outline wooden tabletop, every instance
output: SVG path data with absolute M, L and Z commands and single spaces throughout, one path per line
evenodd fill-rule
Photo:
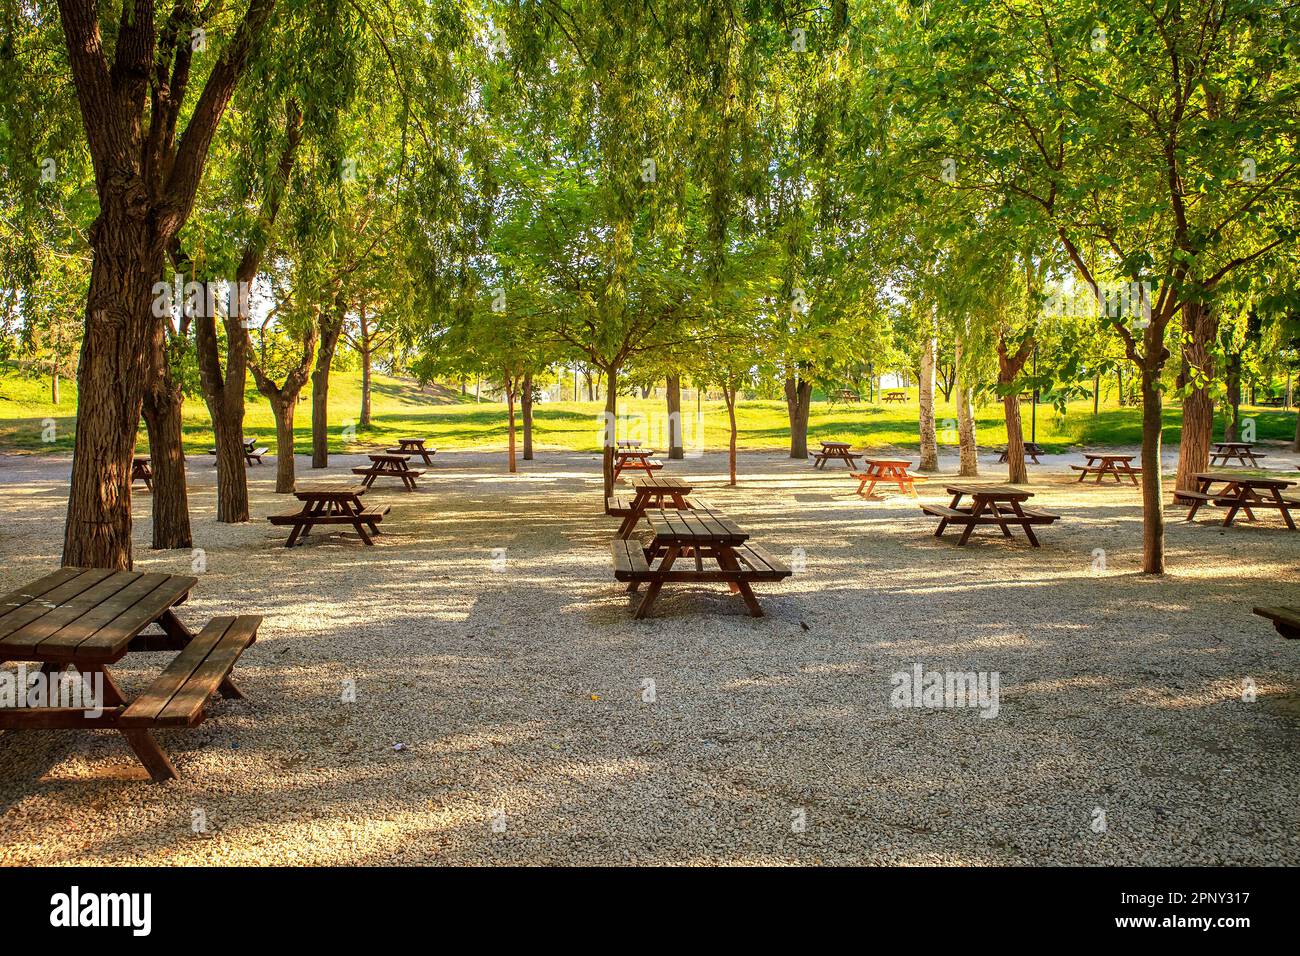
M 383 462 L 394 463 L 398 462 L 405 463 L 409 462 L 410 456 L 405 454 L 384 452 L 378 452 L 374 453 L 369 453 L 368 456 L 373 462 Z
M 656 453 L 652 450 L 644 449 L 620 448 L 616 450 L 616 455 L 623 458 L 640 457 L 648 457 Z
M 1130 461 L 1137 456 L 1130 454 L 1120 454 L 1100 453 L 1084 452 L 1083 454 L 1090 460 Z
M 1295 485 L 1297 481 L 1285 479 L 1245 475 L 1229 472 L 1207 472 L 1195 474 L 1197 479 L 1211 483 L 1222 482 L 1245 486 L 1268 488 L 1283 488 Z
M 946 491 L 951 494 L 975 497 L 998 498 L 1013 500 L 1023 500 L 1033 497 L 1033 493 L 1007 485 L 979 484 L 961 484 L 946 485 Z
M 1255 447 L 1252 443 L 1242 442 L 1219 442 L 1218 441 L 1211 443 L 1217 448 L 1238 448 L 1247 449 Z
M 911 459 L 900 459 L 876 458 L 866 457 L 863 462 L 871 465 L 894 466 L 900 465 L 907 466 L 911 466 Z
M 668 493 L 690 493 L 693 489 L 692 485 L 680 478 L 674 477 L 662 477 L 651 475 L 652 476 L 633 478 L 632 483 L 634 488 L 641 489 L 661 490 Z
M 423 446 L 425 439 L 417 437 L 405 437 L 396 439 L 400 445 L 411 444 Z
M 295 489 L 294 496 L 303 501 L 312 500 L 359 497 L 367 491 L 365 485 L 326 485 L 322 484 Z
M 715 510 L 702 508 L 689 510 L 669 509 L 652 509 L 645 512 L 654 533 L 656 544 L 675 543 L 685 545 L 721 544 L 726 545 L 740 544 L 748 539 L 748 534 L 744 532 L 722 513 Z
M 184 599 L 197 583 L 196 577 L 103 569 L 62 568 L 22 587 L 0 600 L 0 660 L 109 663 L 121 658 L 133 638 L 175 604 Z
M 850 447 L 851 443 L 847 442 L 831 441 L 821 441 L 822 448 L 827 448 L 846 449 Z

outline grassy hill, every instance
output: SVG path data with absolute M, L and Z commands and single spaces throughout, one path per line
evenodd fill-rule
M 331 375 L 330 428 L 332 451 L 357 451 L 383 445 L 400 436 L 421 435 L 437 448 L 505 449 L 508 422 L 503 402 L 475 402 L 455 390 L 436 386 L 423 390 L 411 380 L 375 375 L 372 390 L 372 426 L 364 429 L 354 427 L 360 411 L 360 373 L 340 370 Z M 49 403 L 49 381 L 25 376 L 11 366 L 0 368 L 0 452 L 42 453 L 71 451 L 76 411 L 75 382 L 64 382 L 59 406 Z M 864 447 L 917 446 L 917 402 L 913 388 L 905 405 L 815 403 L 810 418 L 810 438 L 836 438 Z M 1090 401 L 1074 403 L 1063 418 L 1046 406 L 1038 407 L 1038 442 L 1057 451 L 1070 446 L 1135 445 L 1141 441 L 1138 409 L 1105 404 L 1094 417 Z M 538 449 L 598 451 L 603 402 L 548 402 L 535 405 L 535 443 Z M 745 449 L 775 449 L 788 446 L 788 428 L 784 401 L 743 401 L 738 410 L 740 446 Z M 620 432 L 662 448 L 666 441 L 666 422 L 662 399 L 620 398 Z M 697 434 L 695 402 L 687 401 L 683 410 L 686 446 L 714 450 L 726 448 L 729 431 L 725 406 L 720 402 L 702 403 L 703 439 Z M 187 399 L 184 417 L 184 441 L 189 454 L 203 455 L 214 441 L 209 418 L 201 397 Z M 1255 419 L 1258 439 L 1290 439 L 1295 433 L 1296 412 L 1253 408 L 1244 413 Z M 255 390 L 249 389 L 245 431 L 273 448 L 274 428 L 268 404 Z M 980 444 L 986 446 L 1006 441 L 1000 404 L 990 403 L 976 411 Z M 310 447 L 310 388 L 304 390 L 295 422 L 296 448 L 301 454 Z M 955 444 L 956 407 L 940 401 L 937 411 L 940 444 Z M 1179 441 L 1180 409 L 1174 405 L 1166 409 L 1165 441 L 1175 445 Z M 1023 406 L 1026 436 L 1029 431 L 1029 406 Z M 147 450 L 147 439 L 141 426 L 139 449 Z

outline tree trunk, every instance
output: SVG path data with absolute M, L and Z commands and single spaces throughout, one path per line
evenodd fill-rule
M 1178 491 L 1195 491 L 1197 486 L 1196 474 L 1208 470 L 1209 450 L 1213 432 L 1214 403 L 1210 393 L 1208 379 L 1213 375 L 1213 360 L 1211 352 L 1217 333 L 1217 314 L 1212 306 L 1196 302 L 1189 302 L 1182 305 L 1182 325 L 1184 334 L 1183 367 L 1178 380 L 1179 387 L 1184 390 L 1182 402 L 1183 414 L 1176 485 Z M 1206 381 L 1198 386 L 1192 374 L 1193 369 L 1201 372 Z
M 247 489 L 246 461 L 244 453 L 243 432 L 244 409 L 242 387 L 237 393 L 228 384 L 225 395 L 218 401 L 209 403 L 215 438 L 217 477 L 217 521 L 225 523 L 237 523 L 250 521 L 250 513 Z M 237 401 L 233 396 L 238 393 Z
M 807 437 L 810 410 L 811 382 L 805 379 L 787 377 L 784 385 L 790 428 L 790 457 L 796 459 L 808 459 Z
M 276 425 L 276 457 L 277 465 L 275 490 L 277 494 L 289 494 L 295 490 L 294 422 L 298 391 L 294 389 L 293 393 L 284 393 L 270 400 Z
M 516 445 L 515 388 L 508 378 L 505 390 L 508 410 L 508 471 L 512 474 L 517 473 Z
M 999 368 L 998 376 L 999 388 L 1002 398 L 1007 435 L 1008 482 L 1012 484 L 1028 484 L 1018 390 L 1015 386 L 1016 379 L 1032 351 L 1034 344 L 1032 336 L 1026 336 L 1015 355 L 1008 355 L 1004 335 L 999 337 L 997 348 Z
M 605 368 L 608 384 L 605 405 L 605 420 L 603 450 L 603 474 L 604 496 L 607 500 L 613 493 L 614 481 L 613 475 L 614 465 L 614 454 L 616 446 L 617 398 L 617 367 L 611 366 Z
M 925 472 L 934 472 L 938 470 L 938 453 L 935 429 L 934 399 L 935 389 L 935 363 L 937 347 L 937 337 L 935 331 L 935 321 L 932 314 L 930 328 L 923 345 L 918 396 L 919 408 L 920 455 L 918 471 Z
M 730 430 L 729 441 L 729 486 L 735 486 L 737 471 L 736 463 L 737 443 L 737 427 L 735 410 L 738 389 L 724 384 L 723 391 L 728 413 Z
M 976 438 L 976 430 L 972 407 L 974 388 L 968 384 L 969 373 L 964 364 L 963 336 L 959 333 L 955 342 L 954 383 L 957 394 L 958 429 L 960 462 L 958 475 L 964 477 L 978 476 L 978 448 Z
M 1124 388 L 1123 371 L 1122 367 L 1117 367 L 1116 371 L 1117 381 L 1118 402 L 1119 406 L 1123 407 L 1127 405 Z
M 681 376 L 675 374 L 667 377 L 666 388 L 666 403 L 668 415 L 669 433 L 669 458 L 675 460 L 684 460 L 684 448 L 683 429 L 681 415 Z
M 183 395 L 180 387 L 174 382 L 165 347 L 167 333 L 163 322 L 155 322 L 153 366 L 149 385 L 143 396 L 142 410 L 149 436 L 152 474 L 152 549 L 180 549 L 193 547 L 192 532 L 188 508 L 186 470 L 182 437 L 182 419 Z
M 1225 428 L 1224 441 L 1238 441 L 1240 433 L 1242 391 L 1241 374 L 1242 357 L 1240 352 L 1232 352 L 1229 358 L 1226 371 L 1227 400 L 1230 413 Z
M 1143 569 L 1145 573 L 1162 574 L 1165 569 L 1164 542 L 1164 523 L 1161 466 L 1162 399 L 1159 388 L 1160 370 L 1158 366 L 1153 370 L 1144 365 L 1142 370 L 1143 434 L 1142 454 L 1143 534 L 1144 543 Z
M 358 423 L 361 428 L 371 425 L 371 350 L 368 346 L 363 344 L 361 351 L 362 373 L 362 388 L 360 418 Z
M 60 403 L 60 380 L 57 368 L 52 371 L 51 390 L 51 396 L 52 404 L 56 406 Z
M 523 459 L 529 461 L 534 460 L 533 445 L 533 377 L 531 372 L 524 374 L 522 382 L 521 409 L 523 432 Z
M 1095 418 L 1099 413 L 1101 378 L 1100 374 L 1094 375 L 1094 403 L 1093 414 Z
M 129 569 L 132 565 L 131 520 L 131 472 L 154 328 L 158 320 L 151 316 L 153 282 L 162 273 L 163 251 L 148 216 L 136 215 L 125 195 L 101 196 L 101 212 L 90 232 L 93 257 L 85 315 L 85 329 L 78 372 L 79 414 L 77 418 L 62 564 L 69 566 Z
M 314 369 L 311 374 L 312 392 L 312 469 L 328 467 L 329 446 L 328 425 L 328 403 L 330 370 L 340 336 L 342 332 L 346 309 L 340 294 L 335 300 L 334 314 L 322 311 Z

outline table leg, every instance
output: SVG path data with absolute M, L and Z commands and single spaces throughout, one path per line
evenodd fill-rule
M 1228 511 L 1223 522 L 1223 527 L 1230 527 L 1236 515 L 1237 511 L 1243 508 L 1245 496 L 1247 490 L 1243 485 L 1232 489 L 1235 493 Z M 1249 517 L 1249 509 L 1246 509 L 1248 517 Z
M 975 526 L 975 519 L 985 510 L 986 504 L 985 500 L 977 497 L 971 510 L 971 520 L 965 524 L 957 544 L 963 547 L 971 535 Z
M 156 622 L 168 637 L 172 638 L 178 650 L 189 644 L 196 635 L 181 621 L 172 608 L 168 608 L 160 616 Z
M 662 587 L 663 582 L 660 578 L 651 581 L 635 613 L 635 619 L 644 619 L 648 614 Z M 665 551 L 659 566 L 656 570 L 660 572 L 666 572 L 671 568 L 680 550 L 676 545 L 669 545 Z
M 763 617 L 764 613 L 755 595 L 749 582 L 738 579 L 731 582 L 733 593 L 739 592 L 746 605 L 751 617 Z M 739 573 L 742 569 L 741 563 L 735 554 L 734 549 L 720 545 L 718 549 L 717 558 L 720 568 Z
M 1194 518 L 1197 512 L 1204 502 L 1200 499 L 1194 499 L 1185 520 L 1191 522 Z M 1197 479 L 1197 491 L 1201 494 L 1208 494 L 1212 482 L 1204 479 Z
M 1025 533 L 1027 538 L 1033 547 L 1040 547 L 1040 544 L 1033 530 L 1028 518 L 1024 514 L 1020 502 L 1012 500 L 1011 507 L 1017 516 L 1021 519 L 1020 524 Z
M 178 778 L 177 772 L 148 729 L 121 729 L 121 733 L 140 762 L 147 769 L 153 782 L 160 783 Z

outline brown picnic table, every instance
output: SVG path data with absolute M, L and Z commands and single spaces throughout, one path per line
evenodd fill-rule
M 134 456 L 132 466 L 132 476 L 131 478 L 133 486 L 137 480 L 143 481 L 147 490 L 152 491 L 152 478 L 151 459 L 147 456 Z
M 1100 484 L 1103 477 L 1108 474 L 1114 477 L 1116 483 L 1122 483 L 1122 476 L 1130 478 L 1133 484 L 1137 486 L 1141 468 L 1132 467 L 1131 462 L 1137 456 L 1105 453 L 1095 453 L 1083 452 L 1087 464 L 1082 465 L 1072 464 L 1071 468 L 1080 472 L 1078 482 L 1082 482 L 1090 475 L 1095 475 L 1095 483 Z
M 826 462 L 832 459 L 844 461 L 849 470 L 857 466 L 857 459 L 862 457 L 861 453 L 855 453 L 850 450 L 850 443 L 834 441 L 820 441 L 821 450 L 814 453 L 814 468 L 824 469 Z
M 664 468 L 662 462 L 653 458 L 654 450 L 638 448 L 618 448 L 615 452 L 613 479 L 616 481 L 624 470 L 644 471 L 648 475 L 653 475 L 654 471 Z
M 865 497 L 870 496 L 878 482 L 897 484 L 900 491 L 916 496 L 914 484 L 918 477 L 907 471 L 911 464 L 910 459 L 893 459 L 868 457 L 863 459 L 865 467 L 863 472 L 851 472 L 849 477 L 860 480 L 856 493 Z
M 626 439 L 624 440 L 618 440 L 616 444 L 618 448 L 625 449 L 636 449 L 641 447 L 642 443 L 640 440 Z
M 1274 606 L 1272 607 L 1254 607 L 1254 613 L 1271 621 L 1279 634 L 1286 638 L 1294 640 L 1300 640 L 1300 607 Z
M 1040 464 L 1039 460 L 1039 456 L 1047 453 L 1034 442 L 1024 442 L 1024 451 L 1025 455 L 1032 459 L 1033 463 Z M 1006 446 L 998 446 L 995 450 L 999 455 L 999 463 L 1008 463 L 1009 448 Z
M 903 391 L 889 391 L 884 394 L 883 399 L 884 403 L 906 403 L 906 393 Z
M 1209 462 L 1211 466 L 1227 466 L 1234 460 L 1244 467 L 1259 468 L 1258 458 L 1268 457 L 1263 453 L 1254 451 L 1254 447 L 1251 443 L 1241 442 L 1224 442 L 1212 442 L 1213 448 Z
M 313 527 L 350 525 L 366 545 L 372 545 L 371 536 L 380 534 L 378 525 L 390 510 L 390 505 L 366 507 L 361 499 L 367 489 L 365 485 L 322 485 L 295 489 L 294 496 L 304 504 L 298 511 L 267 516 L 272 525 L 288 525 L 292 527 L 285 546 L 290 547 L 305 540 Z
M 99 700 L 81 698 L 74 707 L 63 694 L 38 706 L 0 707 L 0 729 L 117 729 L 156 783 L 176 778 L 177 772 L 152 735 L 153 729 L 195 727 L 204 720 L 209 699 L 215 694 L 237 699 L 243 696 L 231 680 L 230 673 L 244 650 L 255 641 L 261 615 L 217 616 L 196 635 L 176 615 L 174 608 L 185 601 L 198 580 L 193 576 L 65 567 L 30 583 L 0 599 L 0 662 L 38 662 L 47 679 L 56 678 L 69 668 L 77 673 L 63 678 L 102 692 Z M 136 699 L 130 701 L 114 680 L 108 668 L 132 651 L 180 651 Z M 144 634 L 154 624 L 162 633 Z
M 622 521 L 616 536 L 621 539 L 629 538 L 649 508 L 670 508 L 683 509 L 691 507 L 686 498 L 693 492 L 693 486 L 682 478 L 651 476 L 634 478 L 632 482 L 634 491 L 632 497 L 612 496 L 607 500 L 606 513 L 611 516 L 621 517 Z
M 1200 508 L 1207 503 L 1228 509 L 1223 522 L 1224 527 L 1231 526 L 1238 512 L 1243 510 L 1248 520 L 1255 521 L 1254 511 L 1260 509 L 1276 509 L 1280 512 L 1288 528 L 1298 530 L 1291 513 L 1292 509 L 1300 510 L 1300 500 L 1284 496 L 1281 491 L 1297 484 L 1292 480 L 1228 473 L 1206 472 L 1196 474 L 1197 487 L 1195 491 L 1175 491 L 1175 499 L 1192 501 L 1186 520 L 1191 522 Z M 1214 492 L 1214 486 L 1222 484 L 1222 488 Z
M 1036 524 L 1049 524 L 1059 519 L 1058 515 L 1022 506 L 1034 494 L 1008 485 L 974 484 L 955 484 L 946 486 L 946 491 L 953 496 L 948 506 L 922 505 L 922 512 L 941 519 L 934 536 L 941 537 L 949 524 L 962 526 L 962 532 L 957 543 L 964 546 L 977 525 L 997 525 L 1005 538 L 1012 538 L 1011 526 L 1020 526 L 1033 547 L 1040 547 L 1039 542 L 1031 527 Z M 970 505 L 961 505 L 963 497 L 970 497 Z
M 427 466 L 432 464 L 432 456 L 438 449 L 426 447 L 425 439 L 416 437 L 397 438 L 397 446 L 387 449 L 387 453 L 395 455 L 402 455 L 410 457 L 419 456 Z
M 246 467 L 255 464 L 259 465 L 263 464 L 262 457 L 269 451 L 269 447 L 257 447 L 257 437 L 243 436 L 242 443 Z M 209 448 L 208 453 L 214 457 L 213 466 L 216 467 L 217 448 Z
M 664 583 L 726 582 L 733 593 L 741 595 L 751 616 L 762 617 L 763 611 L 751 588 L 755 582 L 778 582 L 792 573 L 787 566 L 757 545 L 749 543 L 747 534 L 721 512 L 698 505 L 691 509 L 650 509 L 646 514 L 653 532 L 652 542 L 646 547 L 635 539 L 615 539 L 612 543 L 615 579 L 627 583 L 628 593 L 635 593 L 643 583 L 649 585 L 634 614 L 638 620 L 647 617 Z
M 362 486 L 367 489 L 373 486 L 376 479 L 380 477 L 391 477 L 399 479 L 407 490 L 416 491 L 416 479 L 424 474 L 423 470 L 410 469 L 408 455 L 384 452 L 368 454 L 371 464 L 367 466 L 359 466 L 352 468 L 352 473 L 362 476 Z

